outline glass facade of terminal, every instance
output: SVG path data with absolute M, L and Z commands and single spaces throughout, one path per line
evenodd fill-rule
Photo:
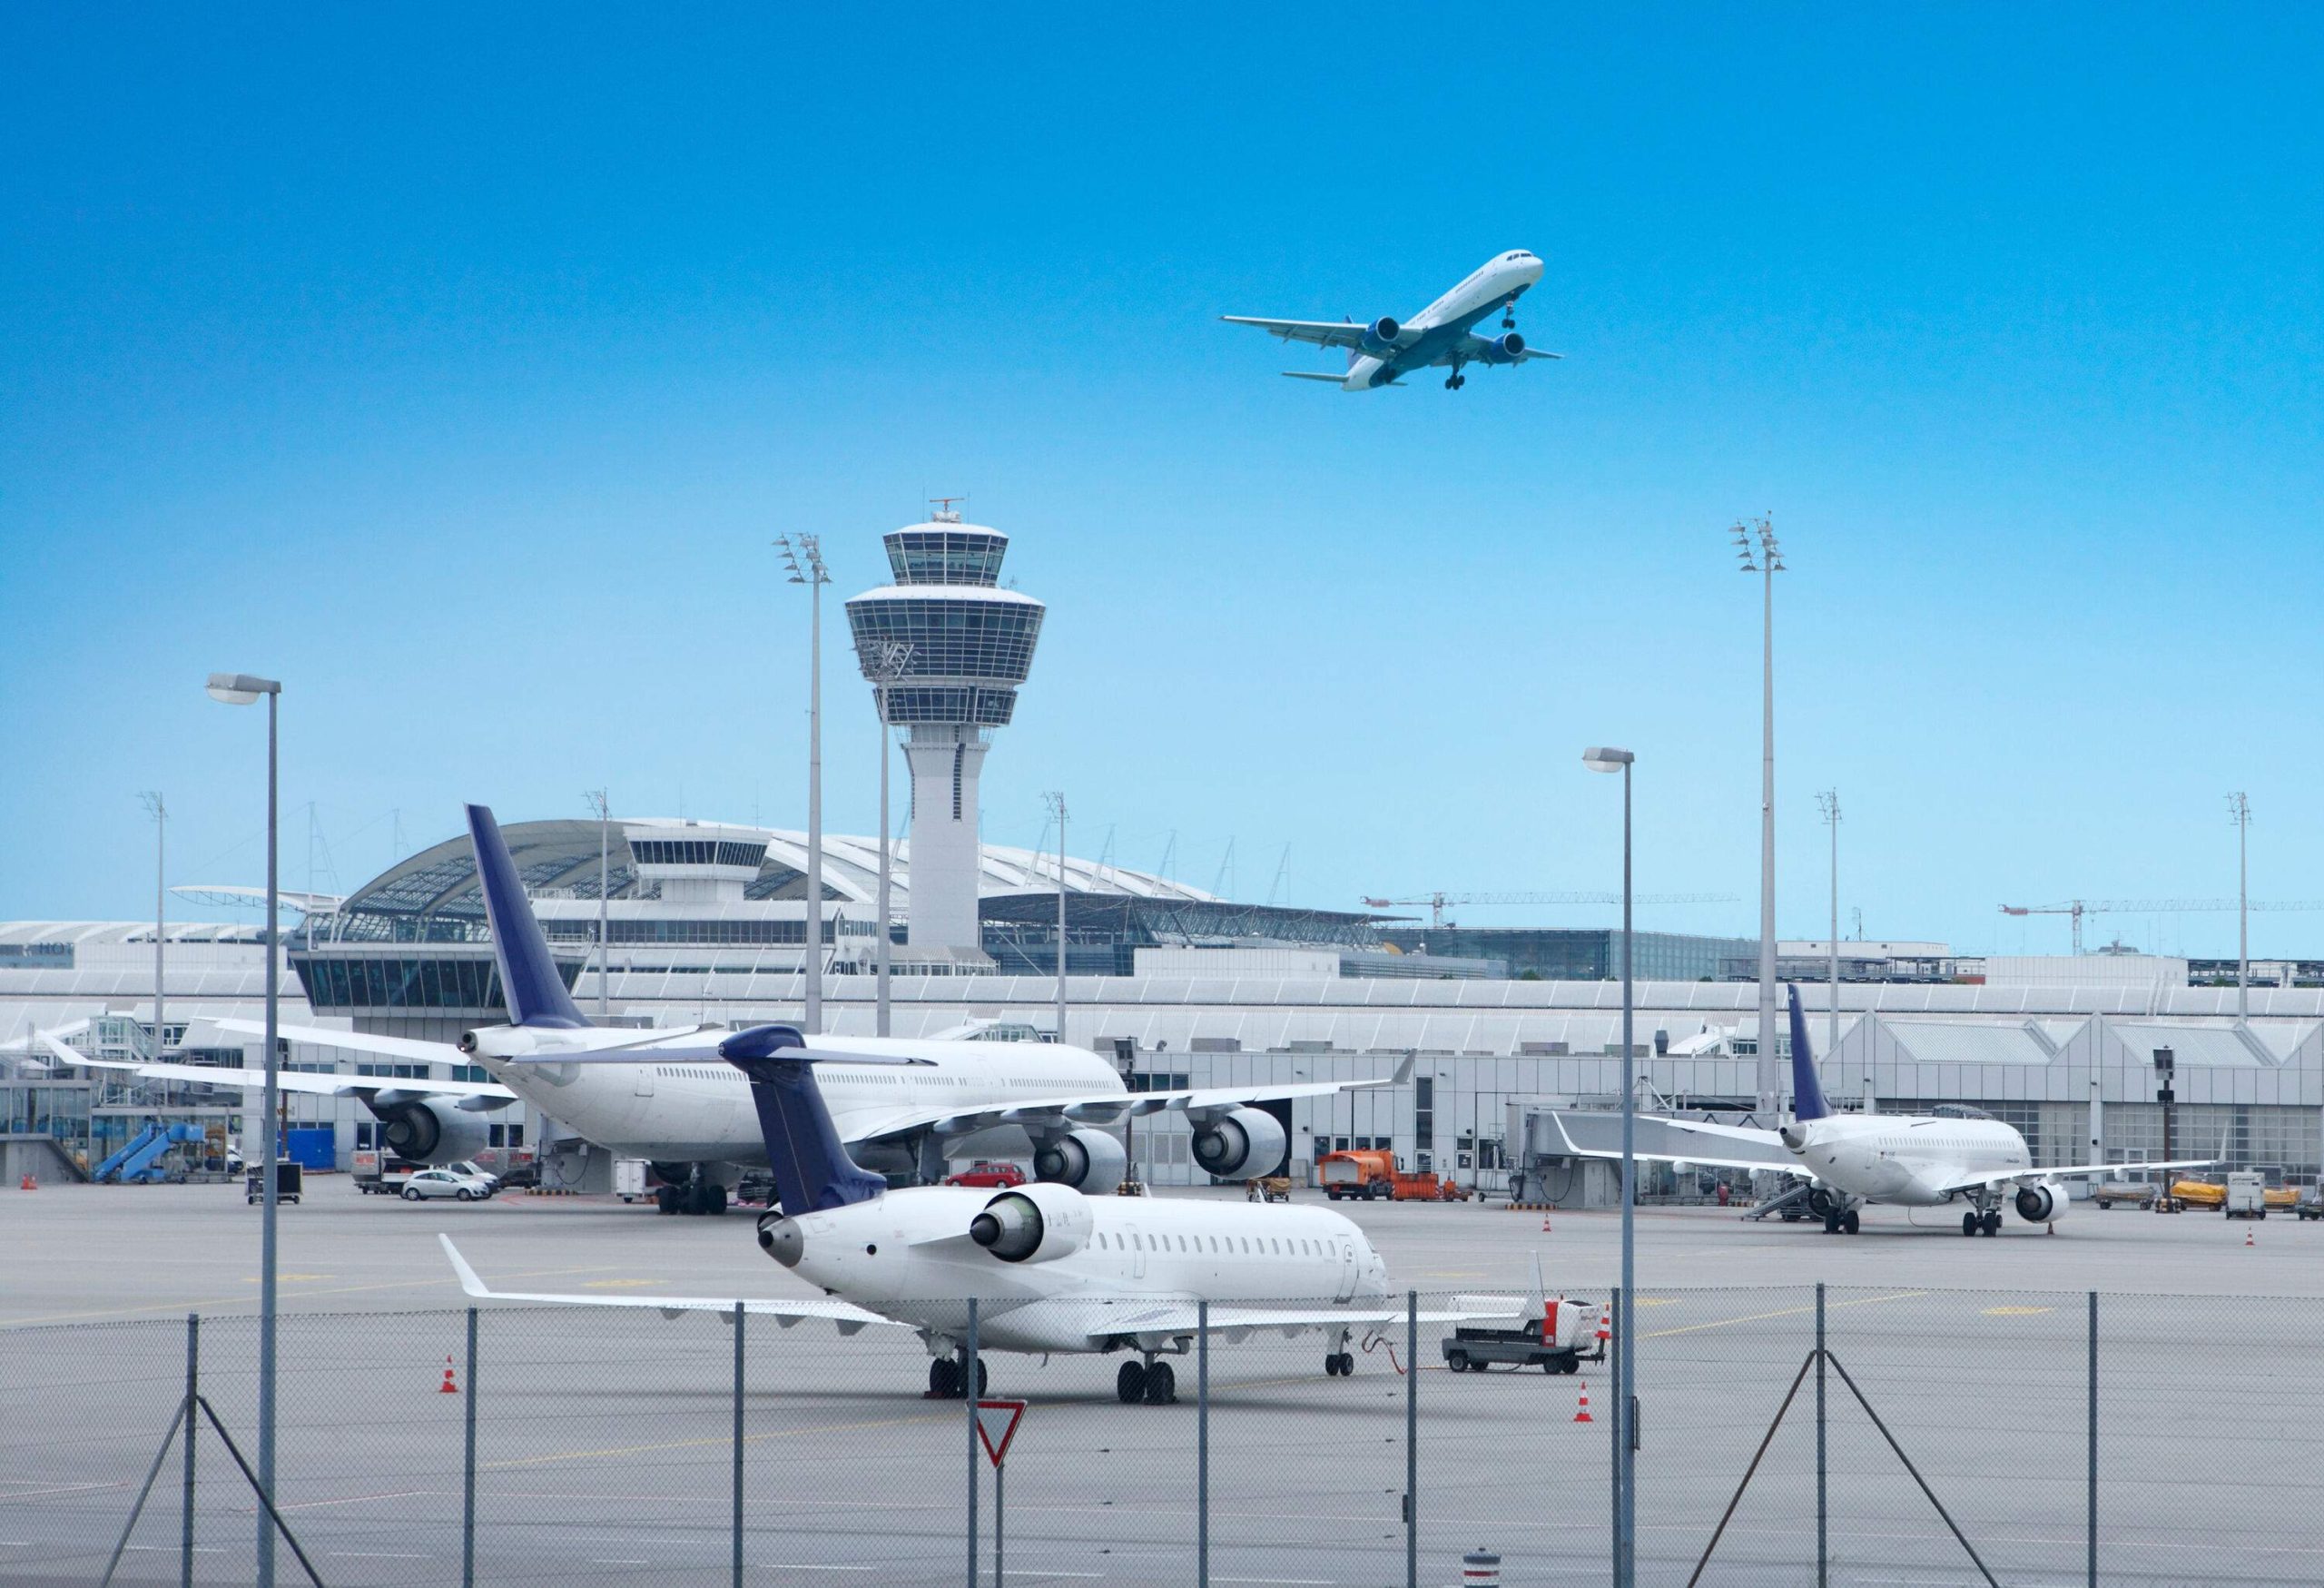
M 1408 928 L 1383 925 L 1380 939 L 1407 952 L 1505 961 L 1512 977 L 1533 976 L 1551 981 L 1618 980 L 1621 973 L 1621 932 L 1618 930 Z M 1641 932 L 1633 934 L 1633 979 L 1640 981 L 1728 980 L 1728 963 L 1739 956 L 1750 959 L 1756 974 L 1757 940 Z

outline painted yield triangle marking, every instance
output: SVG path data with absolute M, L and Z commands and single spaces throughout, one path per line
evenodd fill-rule
M 997 1467 L 1001 1464 L 1028 1403 L 1022 1400 L 984 1399 L 977 1403 L 974 1420 L 977 1432 L 991 1464 Z

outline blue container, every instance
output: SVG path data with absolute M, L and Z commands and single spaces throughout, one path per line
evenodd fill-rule
M 285 1156 L 308 1169 L 327 1172 L 336 1168 L 336 1129 L 330 1126 L 290 1127 L 283 1131 L 283 1146 Z

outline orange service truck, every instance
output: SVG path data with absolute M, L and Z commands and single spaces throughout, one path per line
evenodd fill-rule
M 1452 1201 L 1468 1199 L 1468 1189 L 1433 1172 L 1406 1173 L 1399 1169 L 1391 1152 L 1380 1149 L 1353 1149 L 1329 1153 L 1317 1159 L 1319 1178 L 1330 1199 L 1341 1198 Z

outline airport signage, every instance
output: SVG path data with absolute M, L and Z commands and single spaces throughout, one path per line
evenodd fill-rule
M 998 1469 L 1001 1465 L 1028 1403 L 1019 1399 L 980 1399 L 976 1405 L 975 1422 L 977 1433 L 991 1464 Z

